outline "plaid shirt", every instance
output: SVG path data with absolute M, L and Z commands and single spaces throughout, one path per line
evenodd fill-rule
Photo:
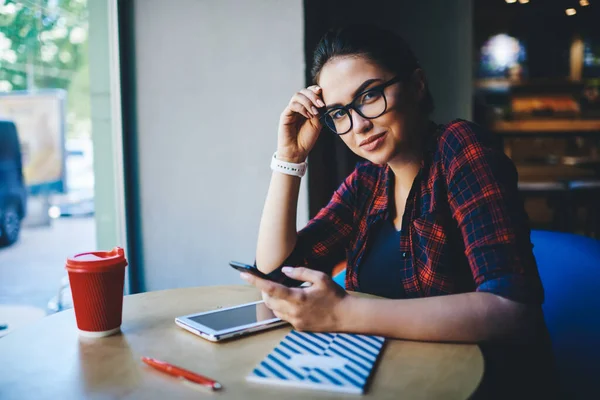
M 521 302 L 543 303 L 543 291 L 532 249 L 528 219 L 517 189 L 517 174 L 513 162 L 492 144 L 493 136 L 473 123 L 457 119 L 445 126 L 440 125 L 428 139 L 420 169 L 409 194 L 402 223 L 403 237 L 399 244 L 404 257 L 411 257 L 411 262 L 401 264 L 401 285 L 407 298 L 423 297 L 477 291 L 492 293 Z M 378 221 L 390 218 L 389 203 L 393 175 L 388 166 L 360 163 L 335 192 L 329 203 L 299 232 L 296 247 L 283 265 L 304 266 L 331 274 L 334 265 L 345 259 L 347 263 L 346 289 L 360 292 L 358 276 L 362 259 L 369 244 L 369 237 Z M 279 269 L 271 274 L 285 280 Z

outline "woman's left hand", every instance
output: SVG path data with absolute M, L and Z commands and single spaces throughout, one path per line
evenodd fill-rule
M 296 330 L 315 331 L 337 331 L 341 329 L 340 324 L 344 300 L 347 296 L 346 292 L 327 275 L 321 272 L 301 267 L 294 268 L 290 267 L 285 267 L 281 270 L 290 278 L 297 280 L 312 283 L 309 287 L 290 288 L 280 284 L 256 277 L 247 273 L 241 273 L 241 277 L 262 291 L 263 298 L 266 304 L 274 313 L 278 317 L 291 323 Z

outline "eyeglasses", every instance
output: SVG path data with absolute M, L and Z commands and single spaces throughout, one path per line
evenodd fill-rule
M 362 117 L 368 119 L 373 119 L 382 115 L 387 110 L 387 102 L 384 91 L 387 87 L 402 80 L 398 76 L 378 86 L 369 89 L 357 95 L 348 105 L 335 107 L 328 110 L 320 117 L 328 128 L 334 133 L 338 135 L 342 135 L 351 131 L 353 125 L 352 118 L 350 114 L 351 109 L 358 113 Z

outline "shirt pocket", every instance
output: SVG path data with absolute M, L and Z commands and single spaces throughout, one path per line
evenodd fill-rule
M 411 245 L 413 254 L 413 263 L 416 277 L 420 285 L 422 293 L 426 296 L 432 296 L 453 293 L 455 289 L 455 281 L 452 269 L 454 263 L 460 260 L 454 260 L 452 247 L 449 238 L 450 234 L 448 218 L 441 213 L 435 211 L 424 214 L 412 221 Z

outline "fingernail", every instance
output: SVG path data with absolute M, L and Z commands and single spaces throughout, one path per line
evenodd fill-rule
M 293 269 L 292 267 L 287 267 L 287 266 L 282 268 L 282 272 L 288 274 L 286 273 L 290 273 L 294 270 Z
M 249 274 L 245 273 L 246 272 L 241 272 L 240 275 L 241 278 L 245 280 L 249 280 Z
M 326 105 L 322 102 L 324 101 L 318 100 L 317 101 L 318 106 L 323 107 Z
M 312 106 L 314 107 L 311 107 L 312 112 L 315 116 L 318 115 L 318 111 L 316 107 Z

